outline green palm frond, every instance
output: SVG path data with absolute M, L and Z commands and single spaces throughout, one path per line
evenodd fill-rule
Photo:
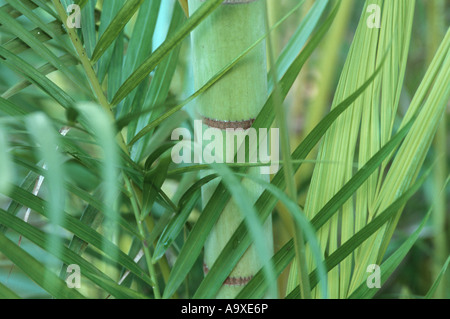
M 191 0 L 0 0 L 0 298 L 214 298 L 218 296 L 245 298 L 279 297 L 284 298 L 374 298 L 377 292 L 366 285 L 368 265 L 380 265 L 383 293 L 397 293 L 400 288 L 425 297 L 449 297 L 446 276 L 448 264 L 446 212 L 448 151 L 446 146 L 450 76 L 450 42 L 445 1 L 403 0 L 342 1 L 338 0 L 259 0 L 255 1 Z M 281 128 L 280 170 L 270 178 L 257 173 L 262 163 L 224 164 L 175 164 L 170 155 L 178 141 L 172 141 L 172 132 L 179 127 L 195 135 L 192 120 L 199 115 L 214 121 L 234 122 L 246 119 L 256 129 Z M 423 257 L 422 246 L 433 252 L 432 278 L 426 277 L 420 289 L 405 280 L 387 281 L 411 251 Z M 67 286 L 73 264 L 81 268 L 82 288 L 72 289 Z M 225 286 L 245 268 L 250 271 L 241 287 Z M 416 272 L 417 262 L 402 267 Z M 376 19 L 377 7 L 381 11 L 379 28 Z M 303 114 L 301 120 L 288 115 Z M 210 262 L 204 270 L 203 260 Z

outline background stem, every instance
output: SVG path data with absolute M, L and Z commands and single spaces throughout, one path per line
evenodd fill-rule
M 265 2 L 261 0 L 256 1 L 230 4 L 224 3 L 193 32 L 192 39 L 195 88 L 199 89 L 219 71 L 265 34 L 266 24 Z M 267 84 L 266 51 L 265 41 L 261 43 L 217 83 L 198 98 L 198 109 L 199 117 L 215 121 L 223 121 L 230 122 L 247 121 L 255 119 L 267 99 Z M 225 208 L 207 240 L 205 246 L 205 270 L 210 269 L 226 244 L 243 219 L 243 215 L 234 202 L 230 201 Z M 248 281 L 262 267 L 255 249 L 252 244 L 229 276 L 234 279 Z M 234 298 L 244 285 L 229 285 L 225 284 L 218 293 L 217 298 Z M 248 196 L 254 202 L 263 191 L 261 187 L 245 179 L 241 182 L 248 191 Z M 214 191 L 218 182 L 212 182 L 202 188 L 203 205 L 207 203 Z M 264 224 L 267 246 L 273 252 L 272 224 L 270 219 Z M 204 1 L 198 0 L 190 0 L 189 9 L 192 14 Z M 249 174 L 260 176 L 260 168 L 251 168 Z M 226 153 L 217 160 L 225 160 Z M 234 153 L 235 149 L 225 151 Z M 203 124 L 204 129 L 209 128 Z

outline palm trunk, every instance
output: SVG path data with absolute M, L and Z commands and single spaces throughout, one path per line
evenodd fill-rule
M 265 2 L 261 0 L 226 0 L 216 11 L 197 27 L 192 36 L 194 75 L 196 89 L 200 88 L 217 73 L 265 34 L 266 26 Z M 229 72 L 211 88 L 198 98 L 198 113 L 203 121 L 203 129 L 210 127 L 226 130 L 228 128 L 237 129 L 241 128 L 245 130 L 250 127 L 264 104 L 267 97 L 267 82 L 266 51 L 265 42 L 262 42 Z M 225 208 L 207 240 L 205 247 L 204 272 L 207 273 L 236 229 L 243 220 L 243 215 L 231 199 Z M 217 296 L 219 298 L 233 298 L 257 272 L 261 266 L 255 249 L 252 244 L 223 285 Z M 245 179 L 242 182 L 248 191 L 250 199 L 255 202 L 262 192 L 261 188 Z M 218 182 L 211 182 L 202 189 L 202 198 L 205 206 L 216 188 Z M 270 217 L 265 226 L 268 247 L 273 251 L 272 225 Z M 203 4 L 204 0 L 189 0 L 189 12 L 193 12 Z M 261 175 L 259 168 L 249 170 L 249 174 Z M 226 152 L 222 155 L 216 155 L 216 159 L 225 162 Z M 234 147 L 231 151 L 225 144 L 225 149 L 229 152 L 235 152 Z

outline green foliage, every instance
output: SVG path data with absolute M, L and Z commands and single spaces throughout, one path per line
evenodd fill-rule
M 262 268 L 240 292 L 237 298 L 262 298 L 268 294 L 282 298 L 321 297 L 344 298 L 404 297 L 399 290 L 423 297 L 448 297 L 448 226 L 445 214 L 448 186 L 446 135 L 445 117 L 450 95 L 450 31 L 445 29 L 445 3 L 430 7 L 421 0 L 370 0 L 349 6 L 330 0 L 276 2 L 281 15 L 262 35 L 195 91 L 192 84 L 190 35 L 220 6 L 223 0 L 208 0 L 188 18 L 176 0 L 80 0 L 82 29 L 69 28 L 67 7 L 72 1 L 44 0 L 0 0 L 0 298 L 214 298 L 247 249 L 255 242 Z M 283 157 L 280 171 L 267 182 L 248 173 L 249 165 L 178 165 L 171 161 L 171 132 L 180 126 L 191 130 L 197 99 L 231 73 L 265 40 L 280 54 L 270 55 L 267 98 L 252 127 L 257 128 L 283 127 Z M 230 199 L 234 201 L 244 218 L 206 276 L 202 274 L 203 246 Z M 285 111 L 297 108 L 296 93 L 311 95 L 311 101 L 302 104 L 301 114 L 306 114 L 300 134 Z M 275 255 L 271 257 L 264 245 L 263 223 L 270 217 L 274 220 Z M 366 286 L 368 265 L 380 264 L 382 291 Z M 82 288 L 67 288 L 68 264 L 81 267 Z M 264 190 L 253 205 L 240 179 L 250 180 Z M 402 263 L 406 260 L 429 260 L 436 250 L 437 258 L 432 259 L 433 278 L 425 277 L 420 262 Z M 370 4 L 381 7 L 380 28 L 369 28 Z M 214 180 L 218 185 L 209 201 L 201 202 L 201 189 Z M 323 86 L 310 76 L 303 79 L 309 89 L 296 86 L 298 78 L 324 71 Z M 414 272 L 418 282 L 409 281 L 394 271 L 400 267 Z M 300 243 L 306 246 L 306 267 L 296 271 L 302 252 Z M 319 63 L 332 57 L 337 64 L 327 71 Z M 309 167 L 312 175 L 296 179 L 295 173 Z M 430 33 L 434 35 L 427 50 L 422 48 Z M 302 285 L 298 278 L 309 278 L 309 285 Z M 435 161 L 440 176 L 432 175 Z

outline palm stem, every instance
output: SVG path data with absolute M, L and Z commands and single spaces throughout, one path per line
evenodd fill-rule
M 152 288 L 154 293 L 155 299 L 161 299 L 161 296 L 157 279 L 156 272 L 154 266 L 152 262 L 152 258 L 148 243 L 145 239 L 145 232 L 142 223 L 140 219 L 140 211 L 138 205 L 136 201 L 136 197 L 133 193 L 133 190 L 130 182 L 127 176 L 124 175 L 124 179 L 127 187 L 127 189 L 130 194 L 130 198 L 133 210 L 137 224 L 139 233 L 143 244 L 143 248 L 144 254 L 152 283 Z
M 246 0 L 236 1 L 227 0 L 193 31 L 192 38 L 195 86 L 197 91 L 224 67 L 259 40 L 265 33 L 266 27 L 265 4 L 264 0 L 250 1 Z M 204 121 L 203 129 L 213 127 L 225 130 L 223 126 L 227 123 L 232 127 L 246 130 L 256 117 L 264 104 L 267 97 L 267 75 L 265 41 L 259 44 L 228 73 L 198 98 L 198 112 Z M 243 219 L 243 214 L 234 202 L 230 201 L 225 208 L 206 241 L 204 261 L 206 273 L 213 266 L 215 261 Z M 234 298 L 261 266 L 259 258 L 252 244 L 238 263 L 217 295 L 218 298 Z M 245 179 L 242 182 L 250 197 L 254 202 L 262 192 L 262 188 Z M 203 187 L 202 195 L 204 206 L 209 200 L 216 188 L 218 182 L 212 182 Z M 273 246 L 271 219 L 265 223 L 265 235 L 269 249 Z M 203 4 L 203 0 L 189 0 L 189 11 L 194 12 Z M 224 155 L 217 155 L 217 160 L 225 162 L 226 153 L 235 153 L 236 148 L 226 147 L 226 142 Z M 249 169 L 249 174 L 260 175 L 259 167 Z M 248 156 L 248 147 L 246 151 Z

